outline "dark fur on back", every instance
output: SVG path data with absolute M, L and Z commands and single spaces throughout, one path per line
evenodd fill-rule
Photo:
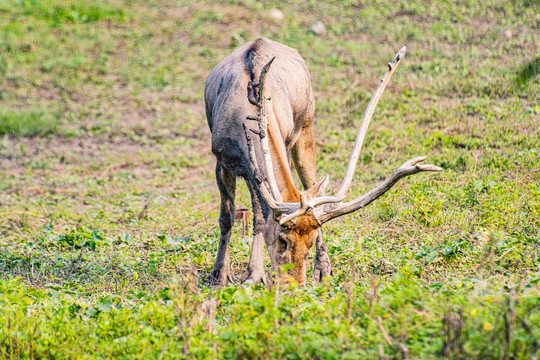
M 251 81 L 254 81 L 255 74 L 254 71 L 254 59 L 258 50 L 260 46 L 260 39 L 256 39 L 253 43 L 247 50 L 244 55 L 244 68 L 246 72 L 250 78 Z

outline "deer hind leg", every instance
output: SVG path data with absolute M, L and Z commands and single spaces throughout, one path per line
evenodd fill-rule
M 316 173 L 316 163 L 315 140 L 312 123 L 303 129 L 296 143 L 292 148 L 292 158 L 297 172 L 303 185 L 304 189 L 307 189 L 317 182 Z M 316 253 L 314 263 L 314 267 L 313 278 L 316 283 L 320 282 L 324 277 L 328 277 L 332 275 L 332 269 L 330 259 L 322 235 L 322 231 L 319 227 L 316 243 Z
M 241 282 L 255 284 L 261 281 L 266 285 L 267 281 L 264 269 L 264 235 L 265 219 L 262 210 L 261 204 L 253 185 L 248 179 L 246 183 L 249 189 L 251 195 L 254 218 L 253 223 L 253 241 L 251 253 L 247 269 L 241 278 Z
M 212 269 L 207 278 L 207 282 L 215 286 L 225 286 L 228 281 L 233 282 L 230 265 L 229 252 L 229 241 L 235 217 L 235 204 L 234 204 L 236 185 L 236 179 L 230 170 L 223 168 L 218 159 L 216 167 L 216 178 L 221 197 L 221 205 L 219 222 L 221 231 L 218 252 Z

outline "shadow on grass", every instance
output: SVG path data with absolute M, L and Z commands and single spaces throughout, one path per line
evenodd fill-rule
M 540 74 L 540 56 L 539 58 L 534 59 L 528 63 L 522 66 L 521 70 L 517 73 L 516 82 L 520 87 L 526 84 L 539 74 Z

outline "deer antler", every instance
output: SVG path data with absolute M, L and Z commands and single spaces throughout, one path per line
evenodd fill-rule
M 332 209 L 326 209 L 322 206 L 313 210 L 315 217 L 320 224 L 322 224 L 332 219 L 355 211 L 366 206 L 382 195 L 395 185 L 401 178 L 421 172 L 426 171 L 441 171 L 443 168 L 430 164 L 417 164 L 427 158 L 423 156 L 409 160 L 404 163 L 388 178 L 381 184 L 355 200 L 345 203 L 341 203 L 336 207 Z
M 248 117 L 248 120 L 257 120 L 259 127 L 258 131 L 253 131 L 259 137 L 263 162 L 264 172 L 260 167 L 257 161 L 256 155 L 248 129 L 244 126 L 244 130 L 249 150 L 250 159 L 254 167 L 257 179 L 260 183 L 260 187 L 261 193 L 269 206 L 278 216 L 284 213 L 290 213 L 298 206 L 293 203 L 283 203 L 280 192 L 275 179 L 268 139 L 268 115 L 266 111 L 267 101 L 272 100 L 264 94 L 264 87 L 267 73 L 269 69 L 276 57 L 274 56 L 265 64 L 260 73 L 258 84 L 251 83 L 251 86 L 259 89 L 257 97 L 248 85 L 248 100 L 259 108 L 257 117 Z
M 245 124 L 243 124 L 243 127 L 247 141 L 247 143 L 249 150 L 249 154 L 250 160 L 254 167 L 255 176 L 259 184 L 260 189 L 262 194 L 270 208 L 276 210 L 280 209 L 284 203 L 277 203 L 268 189 L 265 182 L 267 180 L 265 175 L 260 169 L 256 160 L 256 154 L 252 142 L 251 137 Z
M 338 202 L 344 199 L 350 187 L 355 171 L 359 155 L 372 117 L 376 107 L 390 79 L 406 52 L 406 48 L 404 45 L 398 52 L 392 61 L 388 65 L 389 69 L 383 76 L 369 103 L 363 116 L 352 153 L 350 157 L 346 174 L 340 187 L 334 198 L 338 201 L 324 201 L 327 202 Z M 325 202 L 317 202 L 321 204 Z
M 359 198 L 349 202 L 343 203 L 352 181 L 365 136 L 376 107 L 391 77 L 405 54 L 406 48 L 402 47 L 388 66 L 388 71 L 384 74 L 367 107 L 363 117 L 348 165 L 345 176 L 337 193 L 333 196 L 320 196 L 312 198 L 306 191 L 300 193 L 300 203 L 283 203 L 279 189 L 275 180 L 271 156 L 268 141 L 268 116 L 266 112 L 266 105 L 270 98 L 264 95 L 264 86 L 267 73 L 275 57 L 266 64 L 261 71 L 258 84 L 251 83 L 248 89 L 248 100 L 259 108 L 258 117 L 248 117 L 248 120 L 257 120 L 259 125 L 258 131 L 250 130 L 259 136 L 264 167 L 264 173 L 256 160 L 256 155 L 248 129 L 244 126 L 245 133 L 249 149 L 250 159 L 254 166 L 257 178 L 260 182 L 260 190 L 268 205 L 274 212 L 275 219 L 281 216 L 279 223 L 283 224 L 297 217 L 306 214 L 311 208 L 317 221 L 321 224 L 334 218 L 354 211 L 366 206 L 387 191 L 402 178 L 422 171 L 440 171 L 442 168 L 432 165 L 426 165 L 418 164 L 426 157 L 418 157 L 404 163 L 399 169 L 380 185 Z M 258 87 L 258 98 L 252 88 Z
M 389 69 L 383 76 L 369 103 L 363 116 L 352 153 L 349 159 L 349 163 L 345 176 L 339 189 L 334 196 L 321 196 L 310 199 L 301 196 L 301 201 L 298 208 L 293 213 L 282 218 L 279 224 L 282 224 L 306 213 L 311 209 L 313 209 L 315 217 L 320 224 L 334 218 L 351 212 L 365 206 L 390 189 L 401 178 L 423 171 L 440 171 L 442 169 L 433 165 L 416 165 L 418 162 L 423 161 L 425 157 L 416 158 L 405 163 L 388 179 L 379 186 L 357 200 L 342 204 L 350 187 L 355 171 L 359 155 L 372 117 L 376 107 L 391 77 L 398 66 L 406 51 L 406 47 L 402 47 L 398 52 L 394 58 L 388 65 Z M 332 203 L 335 205 L 321 206 L 328 203 Z
M 276 57 L 275 56 L 266 63 L 260 73 L 258 86 L 259 90 L 258 104 L 257 105 L 259 109 L 259 136 L 261 144 L 261 150 L 263 157 L 266 177 L 271 195 L 276 202 L 281 202 L 281 195 L 275 179 L 269 145 L 268 142 L 268 116 L 266 110 L 266 102 L 271 99 L 265 96 L 264 87 L 267 73 L 269 69 Z

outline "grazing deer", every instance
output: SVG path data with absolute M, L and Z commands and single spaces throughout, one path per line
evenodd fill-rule
M 213 69 L 207 79 L 205 89 L 206 116 L 212 135 L 212 151 L 217 158 L 216 177 L 221 197 L 220 223 L 221 233 L 218 251 L 208 282 L 221 286 L 232 280 L 229 255 L 229 240 L 235 216 L 235 199 L 236 177 L 243 177 L 251 194 L 254 218 L 253 245 L 247 269 L 240 281 L 249 283 L 266 282 L 263 259 L 264 242 L 267 247 L 274 270 L 279 271 L 281 265 L 295 264 L 287 273 L 301 285 L 306 283 L 306 262 L 310 249 L 316 244 L 314 275 L 315 282 L 331 274 L 331 265 L 322 237 L 321 226 L 326 222 L 364 207 L 386 192 L 401 178 L 423 171 L 440 171 L 438 166 L 418 164 L 426 158 L 419 157 L 408 161 L 380 185 L 355 200 L 344 202 L 352 180 L 363 141 L 376 105 L 405 52 L 405 48 L 401 49 L 393 60 L 374 93 L 363 117 L 344 179 L 335 196 L 326 196 L 324 192 L 329 177 L 316 182 L 316 165 L 315 138 L 313 129 L 314 101 L 309 72 L 305 63 L 296 51 L 289 47 L 261 37 L 236 49 Z M 305 190 L 298 190 L 293 181 L 291 162 L 293 163 Z

